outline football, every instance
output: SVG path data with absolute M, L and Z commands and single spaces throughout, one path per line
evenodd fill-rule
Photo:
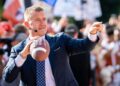
M 48 42 L 46 41 L 48 40 L 42 39 L 41 40 L 37 40 L 33 41 L 33 42 L 30 46 L 30 53 L 33 59 L 35 59 L 37 61 L 44 61 L 49 55 L 50 51 L 50 47 Z

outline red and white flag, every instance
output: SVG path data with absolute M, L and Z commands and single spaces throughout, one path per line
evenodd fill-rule
M 4 7 L 3 16 L 5 18 L 12 22 L 13 24 L 17 24 L 17 23 L 22 20 L 18 19 L 17 20 L 17 16 L 19 16 L 20 12 L 19 11 L 21 7 L 20 1 L 18 0 L 6 0 Z
M 44 8 L 45 8 L 45 11 L 47 11 L 51 9 L 51 7 L 47 5 L 43 0 L 43 2 L 40 0 L 6 0 L 5 4 L 4 5 L 3 17 L 7 19 L 12 22 L 13 26 L 14 25 L 22 21 L 23 21 L 23 17 L 25 9 L 33 4 L 37 4 L 36 3 L 40 5 Z M 46 13 L 49 14 L 51 13 Z

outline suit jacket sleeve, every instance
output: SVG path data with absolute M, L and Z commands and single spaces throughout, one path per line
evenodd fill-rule
M 92 42 L 88 37 L 84 39 L 74 39 L 69 36 L 64 34 L 63 37 L 65 45 L 67 50 L 70 55 L 73 54 L 71 55 L 76 54 L 83 53 L 90 52 L 95 46 L 99 39 L 98 37 L 96 41 L 97 42 Z
M 17 52 L 15 52 L 14 48 L 12 48 L 10 58 L 9 56 L 9 60 L 6 66 L 3 71 L 3 72 L 2 80 L 4 80 L 9 83 L 15 80 L 17 77 L 19 73 L 21 68 L 16 66 L 15 61 L 16 56 L 17 58 Z

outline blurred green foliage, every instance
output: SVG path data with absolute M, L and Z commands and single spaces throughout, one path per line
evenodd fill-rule
M 0 19 L 2 16 L 3 6 L 3 2 L 6 0 L 0 0 Z
M 107 22 L 110 16 L 113 14 L 119 15 L 120 13 L 120 0 L 100 0 L 102 11 L 102 17 L 98 18 L 98 20 L 102 20 L 103 22 Z

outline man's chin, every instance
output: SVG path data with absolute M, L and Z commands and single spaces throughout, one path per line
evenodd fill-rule
M 46 30 L 42 31 L 44 30 L 40 31 L 39 36 L 43 36 L 48 32 Z

